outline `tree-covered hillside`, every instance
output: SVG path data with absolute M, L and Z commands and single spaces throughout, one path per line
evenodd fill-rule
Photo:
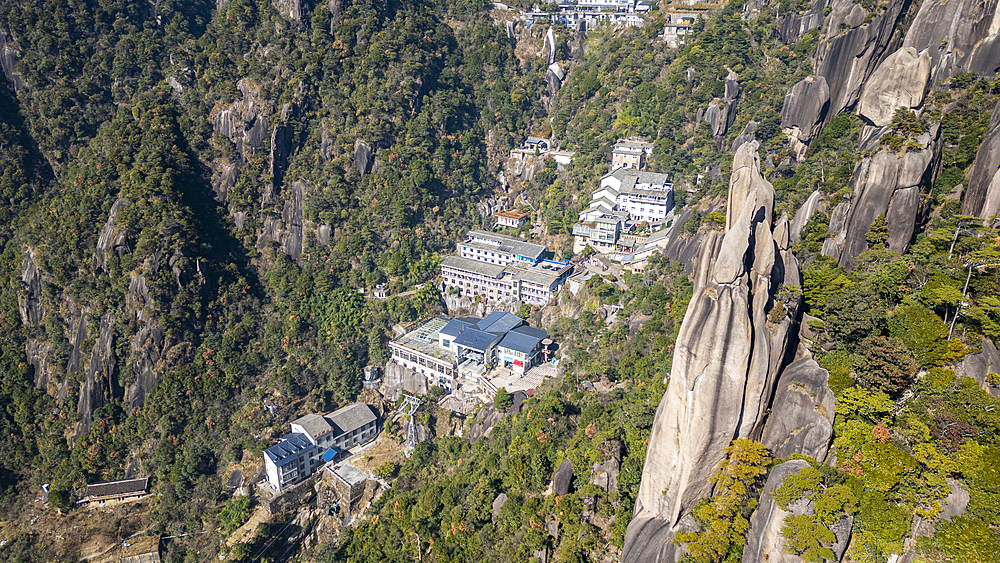
M 997 167 L 1000 163 L 1000 83 L 995 62 L 997 2 L 959 3 L 936 0 L 759 0 L 712 4 L 656 3 L 639 27 L 592 26 L 584 31 L 526 25 L 527 1 L 500 7 L 484 0 L 77 0 L 0 2 L 0 354 L 0 535 L 0 561 L 74 561 L 86 553 L 55 531 L 87 520 L 74 504 L 86 482 L 153 476 L 151 501 L 86 533 L 115 542 L 137 531 L 175 536 L 163 552 L 167 561 L 245 560 L 389 561 L 604 561 L 630 557 L 629 523 L 643 508 L 639 488 L 658 410 L 680 352 L 698 356 L 684 315 L 705 293 L 739 201 L 733 153 L 754 145 L 757 169 L 774 191 L 766 222 L 778 260 L 748 285 L 768 288 L 746 308 L 759 329 L 745 350 L 775 341 L 759 424 L 698 468 L 709 493 L 687 503 L 666 542 L 646 541 L 678 561 L 763 561 L 747 555 L 756 507 L 772 504 L 791 515 L 767 528 L 788 561 L 887 561 L 893 554 L 922 561 L 987 561 L 998 556 L 1000 430 L 996 342 L 1000 335 Z M 291 419 L 357 400 L 365 365 L 385 363 L 393 326 L 448 312 L 437 284 L 441 259 L 468 229 L 491 225 L 489 201 L 525 199 L 544 241 L 561 258 L 583 259 L 573 252 L 572 227 L 607 169 L 615 140 L 641 135 L 655 146 L 646 169 L 671 175 L 678 209 L 668 243 L 641 274 L 592 278 L 579 294 L 518 312 L 547 329 L 560 346 L 560 375 L 476 441 L 447 435 L 419 444 L 412 458 L 387 473 L 392 484 L 361 524 L 303 552 L 269 540 L 282 535 L 265 525 L 250 543 L 226 543 L 249 509 L 223 486 L 233 466 L 258 460 Z M 830 401 L 821 456 L 781 450 L 802 436 L 768 444 L 767 423 L 783 415 L 778 378 L 793 361 L 811 358 Z M 575 156 L 571 165 L 511 166 L 506 157 L 530 135 L 551 135 Z M 672 48 L 663 38 L 670 10 L 699 13 L 684 45 Z M 559 497 L 545 491 L 564 460 L 573 462 L 570 492 Z M 752 246 L 738 261 L 745 269 L 769 249 Z M 968 34 L 943 26 L 942 21 L 970 21 Z M 381 284 L 393 295 L 385 300 L 367 298 Z

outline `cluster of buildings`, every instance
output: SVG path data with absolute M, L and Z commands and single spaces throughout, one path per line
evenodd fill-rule
M 544 305 L 549 303 L 564 283 L 572 268 L 570 264 L 545 258 L 548 253 L 545 246 L 528 242 L 516 237 L 474 229 L 468 233 L 467 239 L 457 244 L 457 254 L 445 258 L 441 266 L 443 289 L 457 291 L 460 295 L 481 298 L 489 302 L 508 303 L 519 301 L 533 305 Z
M 324 415 L 310 414 L 291 422 L 291 432 L 281 438 L 277 444 L 264 450 L 265 471 L 271 488 L 279 492 L 308 478 L 325 464 L 338 458 L 350 448 L 366 443 L 374 439 L 377 433 L 377 417 L 366 403 L 355 403 Z
M 653 0 L 563 0 L 558 3 L 559 9 L 555 11 L 544 11 L 537 9 L 525 14 L 525 18 L 530 24 L 541 23 L 559 24 L 574 29 L 588 29 L 605 22 L 616 25 L 633 26 L 643 25 L 644 21 L 643 16 L 649 13 L 653 4 Z
M 632 235 L 641 223 L 645 223 L 654 230 L 665 225 L 671 216 L 673 205 L 673 185 L 666 174 L 651 173 L 630 168 L 620 168 L 602 178 L 600 186 L 593 194 L 591 204 L 580 213 L 579 220 L 574 226 L 574 250 L 578 252 L 589 245 L 600 252 L 631 252 L 645 238 Z
M 424 322 L 389 344 L 393 361 L 400 365 L 426 377 L 429 385 L 437 385 L 451 392 L 464 388 L 466 392 L 482 392 L 489 397 L 495 395 L 497 389 L 492 372 L 497 367 L 513 378 L 526 377 L 532 369 L 546 362 L 551 341 L 546 331 L 531 327 L 522 319 L 508 312 L 492 312 L 484 318 L 466 317 L 451 319 L 441 315 Z

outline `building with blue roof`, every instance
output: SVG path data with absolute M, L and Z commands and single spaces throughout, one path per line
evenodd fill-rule
M 371 441 L 377 434 L 377 416 L 366 403 L 354 403 L 327 414 L 308 414 L 291 422 L 291 432 L 280 439 L 278 443 L 266 449 L 263 453 L 267 478 L 273 489 L 279 492 L 308 478 L 322 466 L 350 448 Z
M 429 385 L 438 385 L 449 391 L 455 391 L 456 379 L 462 371 L 459 367 L 467 371 L 484 372 L 494 366 L 506 367 L 521 376 L 541 362 L 544 341 L 548 336 L 546 331 L 530 327 L 519 317 L 508 312 L 492 312 L 484 318 L 464 317 L 449 319 L 438 317 L 425 322 L 412 331 L 389 343 L 393 361 L 427 377 Z

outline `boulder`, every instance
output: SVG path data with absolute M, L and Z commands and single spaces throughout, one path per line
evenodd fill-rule
M 503 506 L 505 505 L 508 499 L 507 495 L 504 493 L 500 493 L 495 499 L 492 504 L 492 521 L 495 523 Z
M 969 181 L 963 202 L 962 213 L 966 215 L 972 215 L 984 218 L 1000 215 L 1000 103 L 998 103 L 992 113 L 988 128 L 968 176 Z
M 678 552 L 671 539 L 682 526 L 683 515 L 702 498 L 711 495 L 712 485 L 708 480 L 734 437 L 759 437 L 763 424 L 763 414 L 769 404 L 776 374 L 770 369 L 774 344 L 766 315 L 774 290 L 771 278 L 778 250 L 770 228 L 774 194 L 772 186 L 762 177 L 756 140 L 742 145 L 734 158 L 726 230 L 715 262 L 709 267 L 705 281 L 697 287 L 679 331 L 669 385 L 659 405 L 654 420 L 633 519 L 627 529 L 622 562 L 656 561 L 673 562 Z
M 788 137 L 798 160 L 804 160 L 806 150 L 811 140 L 817 136 L 828 112 L 830 100 L 830 91 L 825 78 L 821 76 L 809 76 L 794 85 L 788 92 L 785 97 L 781 112 L 781 129 Z
M 985 75 L 995 75 L 1000 61 L 1000 42 L 998 34 L 1000 30 L 1000 19 L 997 15 L 999 0 L 924 0 L 908 30 L 903 43 L 903 47 L 927 52 L 931 60 L 931 81 L 943 81 L 961 72 L 974 72 Z
M 793 460 L 775 466 L 769 474 L 761 495 L 759 504 L 750 519 L 746 545 L 743 551 L 742 563 L 798 563 L 804 560 L 800 557 L 784 553 L 784 539 L 781 532 L 786 516 L 807 514 L 810 507 L 804 502 L 795 503 L 786 511 L 779 507 L 772 498 L 772 493 L 781 486 L 785 477 L 795 474 L 808 467 L 809 463 L 803 460 Z
M 957 366 L 956 373 L 958 377 L 969 377 L 976 381 L 981 387 L 995 397 L 1000 397 L 1000 354 L 994 344 L 990 339 L 983 337 L 981 341 L 981 353 L 967 355 Z
M 555 472 L 551 484 L 551 492 L 557 496 L 563 496 L 569 493 L 573 479 L 573 468 L 571 460 L 565 459 L 559 466 Z
M 775 458 L 787 458 L 794 454 L 801 454 L 819 461 L 824 461 L 832 437 L 835 399 L 828 383 L 829 373 L 810 358 L 803 358 L 791 364 L 784 369 L 779 379 L 771 412 L 764 430 L 761 441 L 772 453 Z
M 931 68 L 931 59 L 926 51 L 918 53 L 913 47 L 903 47 L 885 59 L 865 82 L 858 104 L 858 113 L 874 125 L 882 127 L 891 124 L 895 112 L 899 107 L 916 108 L 921 106 L 927 89 Z
M 355 143 L 354 156 L 354 163 L 356 169 L 362 178 L 371 169 L 372 163 L 372 151 L 369 145 L 364 141 L 358 138 Z

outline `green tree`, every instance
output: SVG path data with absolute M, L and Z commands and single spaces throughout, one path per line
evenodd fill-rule
M 862 340 L 860 347 L 864 352 L 855 356 L 854 367 L 857 381 L 866 388 L 885 392 L 890 396 L 897 396 L 913 382 L 919 367 L 918 363 L 904 343 L 899 338 L 875 336 Z
M 513 402 L 512 395 L 503 388 L 498 389 L 494 399 L 494 405 L 497 412 L 505 412 L 512 406 Z

